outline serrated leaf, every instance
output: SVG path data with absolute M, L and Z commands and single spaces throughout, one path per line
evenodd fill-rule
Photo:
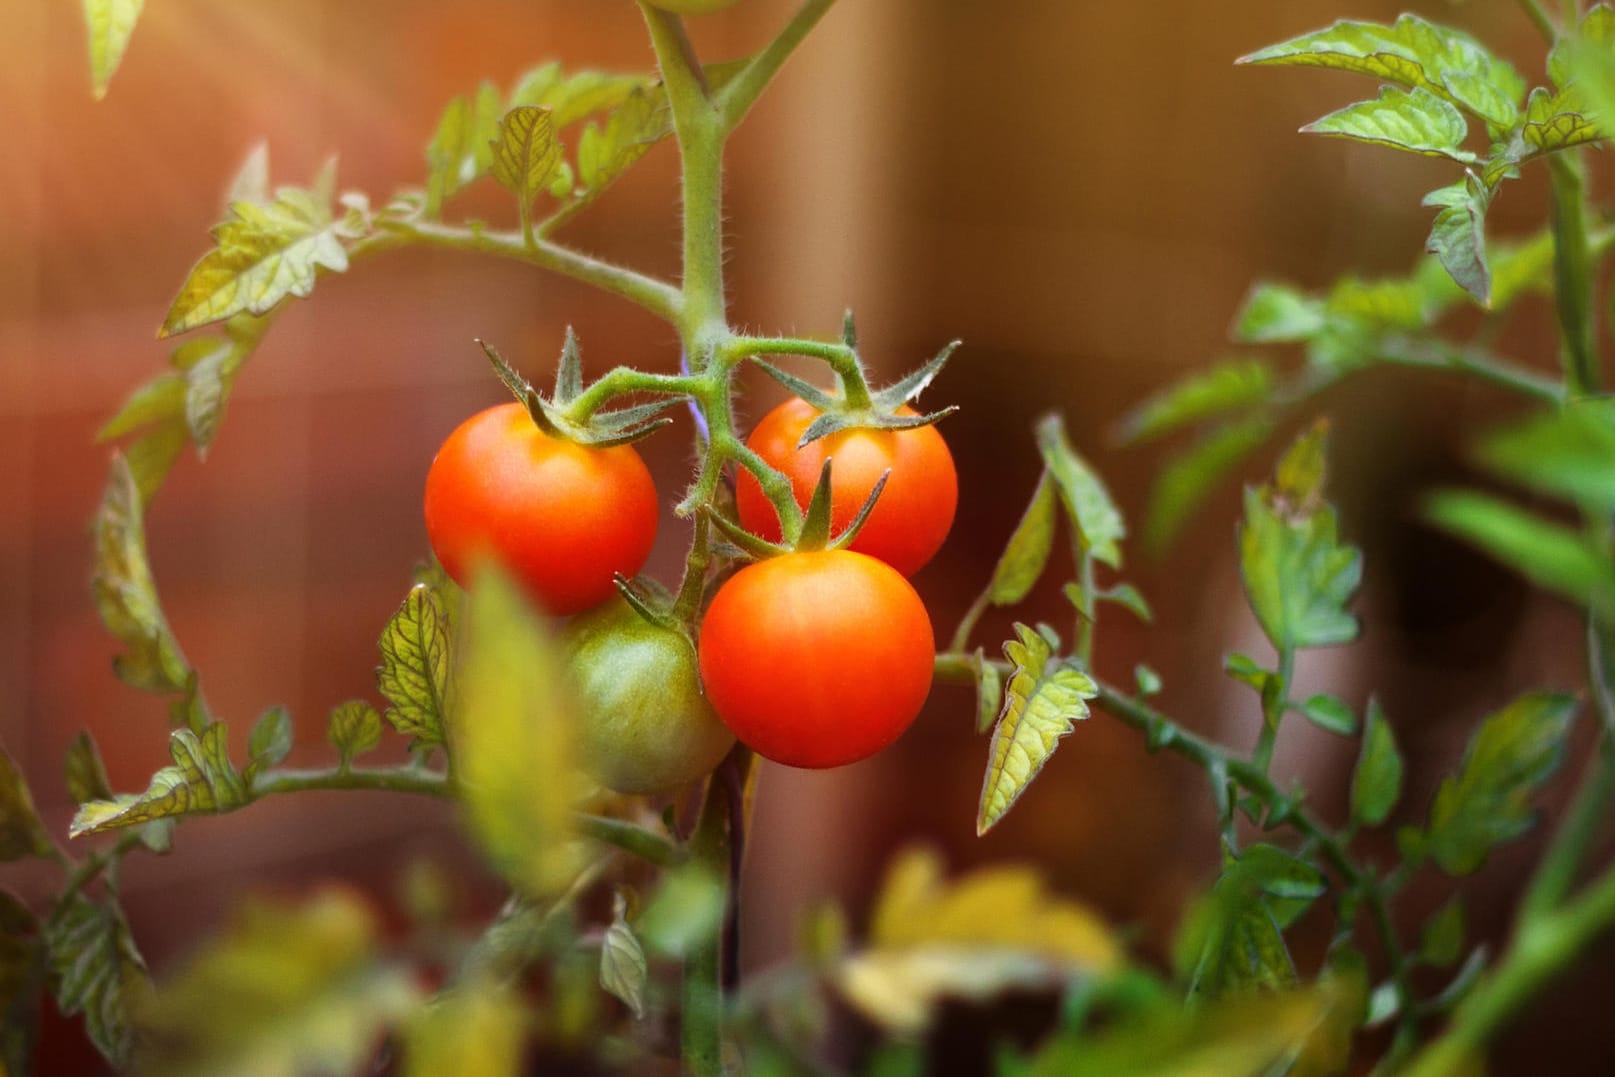
M 1322 304 L 1314 298 L 1286 285 L 1270 282 L 1257 282 L 1247 295 L 1235 319 L 1232 334 L 1236 340 L 1250 343 L 1291 342 L 1309 339 L 1326 325 Z
M 32 796 L 25 779 L 8 753 L 0 750 L 0 861 L 12 861 L 28 857 L 49 857 L 55 848 L 39 819 Z
M 474 96 L 453 98 L 445 108 L 426 153 L 428 164 L 426 216 L 437 217 L 444 201 L 486 172 L 493 160 L 492 140 L 496 137 L 499 120 L 506 108 L 497 89 L 490 83 L 483 82 Z
M 588 198 L 596 197 L 670 130 L 669 119 L 664 106 L 643 89 L 635 89 L 613 110 L 602 126 L 591 123 L 585 127 L 579 141 L 577 156 L 577 176 Z
M 80 732 L 69 746 L 66 761 L 66 787 L 75 805 L 90 801 L 111 799 L 113 794 L 101 755 L 89 732 Z
M 867 948 L 842 959 L 835 978 L 842 992 L 859 1011 L 901 1037 L 923 1032 L 944 996 L 980 1000 L 1008 989 L 1045 987 L 1081 976 L 1103 976 L 1121 968 L 1124 952 L 1107 925 L 1086 907 L 1048 894 L 1034 871 L 1020 867 L 980 869 L 950 884 L 943 881 L 941 864 L 935 854 L 916 849 L 900 856 L 889 870 L 872 915 Z
M 1204 371 L 1194 374 L 1147 400 L 1127 416 L 1120 425 L 1120 436 L 1124 442 L 1141 442 L 1204 419 L 1246 410 L 1266 402 L 1273 388 L 1271 369 L 1261 360 L 1238 359 L 1221 362 Z
M 1419 952 L 1421 959 L 1430 964 L 1443 967 L 1453 964 L 1461 956 L 1465 935 L 1465 911 L 1462 896 L 1457 896 L 1448 902 L 1427 921 L 1421 930 Z
M 644 999 L 648 975 L 647 963 L 645 953 L 626 918 L 626 903 L 619 894 L 615 903 L 613 920 L 602 939 L 599 976 L 601 987 L 627 1005 L 636 1019 L 644 1017 L 645 1005 Z
M 1015 624 L 1017 639 L 1005 643 L 1004 652 L 1014 665 L 1005 695 L 1003 710 L 993 734 L 978 811 L 977 830 L 981 835 L 997 823 L 1032 782 L 1054 751 L 1060 739 L 1071 731 L 1075 722 L 1088 718 L 1087 700 L 1097 695 L 1097 688 L 1087 675 L 1053 656 L 1049 643 L 1037 632 L 1023 624 Z
M 188 728 L 171 732 L 168 745 L 174 764 L 155 773 L 146 791 L 138 796 L 117 796 L 113 800 L 88 802 L 80 807 L 69 827 L 70 838 L 179 815 L 222 812 L 241 806 L 249 799 L 244 782 L 228 758 L 227 732 L 224 723 L 213 723 L 199 737 Z
M 511 92 L 509 107 L 533 105 L 551 108 L 556 130 L 561 130 L 589 115 L 616 108 L 636 90 L 647 86 L 647 80 L 642 76 L 586 70 L 563 76 L 558 65 L 550 63 L 523 75 Z
M 1493 846 L 1520 836 L 1531 826 L 1530 797 L 1556 769 L 1564 753 L 1565 739 L 1577 705 L 1573 697 L 1543 692 L 1524 695 L 1502 710 L 1486 718 L 1471 739 L 1457 774 L 1443 779 L 1432 808 L 1428 834 L 1431 854 L 1448 874 L 1468 874 L 1480 866 Z
M 1177 455 L 1158 477 L 1151 491 L 1144 533 L 1145 544 L 1154 553 L 1161 553 L 1176 536 L 1187 519 L 1237 466 L 1267 440 L 1274 424 L 1265 417 L 1255 417 L 1212 428 L 1187 450 Z
M 1605 398 L 1570 402 L 1558 411 L 1543 413 L 1484 438 L 1475 455 L 1494 473 L 1537 491 L 1564 498 L 1597 515 L 1615 513 L 1615 402 Z
M 347 765 L 356 757 L 377 747 L 382 737 L 382 721 L 380 715 L 373 706 L 363 700 L 352 700 L 336 706 L 330 714 L 327 732 L 328 741 L 338 750 L 343 765 Z
M 1046 471 L 1040 479 L 1033 496 L 997 563 L 988 590 L 989 602 L 1001 606 L 1018 603 L 1026 597 L 1045 568 L 1052 549 L 1057 517 L 1057 495 Z
M 509 987 L 481 977 L 458 983 L 412 1016 L 404 1030 L 404 1077 L 437 1077 L 454 1074 L 514 1077 L 520 1073 L 528 1018 L 519 996 Z
M 226 933 L 201 950 L 139 1010 L 144 1038 L 141 1062 L 152 1072 L 168 1075 L 354 1073 L 368 1070 L 382 1033 L 414 1011 L 421 992 L 408 970 L 382 960 L 376 953 L 378 930 L 374 915 L 355 892 L 329 887 L 298 907 L 254 899 L 239 909 Z
M 112 78 L 120 65 L 131 36 L 141 14 L 144 0 L 84 0 L 83 6 L 87 35 L 93 94 L 97 100 L 104 98 Z
M 507 112 L 499 121 L 498 134 L 492 142 L 494 152 L 492 170 L 494 179 L 517 197 L 524 216 L 539 193 L 546 189 L 561 159 L 562 147 L 556 136 L 552 110 L 537 106 L 519 105 Z
M 1404 769 L 1403 760 L 1394 738 L 1394 732 L 1377 700 L 1371 699 L 1368 705 L 1361 749 L 1352 778 L 1350 798 L 1352 820 L 1368 826 L 1378 826 L 1385 822 L 1400 796 Z
M 54 911 L 45 932 L 57 1008 L 65 1017 L 84 1013 L 86 1030 L 95 1046 L 107 1060 L 120 1069 L 128 1065 L 132 1044 L 131 1004 L 150 987 L 145 963 L 135 946 L 127 920 L 115 900 L 96 902 L 79 892 Z
M 977 733 L 984 733 L 991 729 L 998 716 L 1002 704 L 1003 692 L 1002 678 L 996 665 L 986 660 L 982 651 L 978 649 L 973 656 L 977 670 Z
M 1520 137 L 1533 154 L 1549 153 L 1603 140 L 1605 134 L 1599 119 L 1593 114 L 1589 103 L 1579 87 L 1573 86 L 1554 94 L 1541 87 L 1535 89 L 1528 100 Z
M 259 770 L 278 765 L 288 756 L 293 744 L 293 727 L 290 713 L 282 706 L 267 709 L 255 723 L 249 734 L 248 747 L 249 762 L 244 775 L 248 783 Z
M 1326 694 L 1317 694 L 1300 703 L 1298 708 L 1303 715 L 1322 729 L 1344 736 L 1355 736 L 1357 727 L 1355 714 L 1351 707 L 1337 697 Z
M 1615 569 L 1588 544 L 1585 536 L 1487 495 L 1464 491 L 1446 491 L 1433 496 L 1424 507 L 1427 518 L 1542 587 L 1555 592 L 1577 604 L 1615 602 Z
M 461 687 L 454 713 L 466 717 L 454 723 L 454 752 L 469 825 L 493 863 L 521 892 L 538 897 L 554 894 L 569 883 L 576 868 L 575 850 L 569 846 L 573 805 L 579 790 L 572 733 L 571 697 L 561 691 L 561 661 L 538 620 L 526 607 L 515 584 L 491 564 L 481 572 L 468 608 L 466 652 L 460 667 Z
M 1255 989 L 1279 990 L 1295 984 L 1295 969 L 1262 886 L 1240 861 L 1231 861 L 1209 894 L 1200 899 L 1187 913 L 1174 945 L 1175 962 L 1192 998 L 1214 999 Z
M 1069 444 L 1061 416 L 1052 413 L 1038 423 L 1036 435 L 1047 473 L 1053 481 L 1062 502 L 1083 546 L 1097 561 L 1116 569 L 1121 567 L 1120 541 L 1127 535 L 1124 521 L 1099 475 Z
M 1473 173 L 1456 183 L 1432 192 L 1424 198 L 1424 205 L 1441 207 L 1433 223 L 1426 250 L 1436 256 L 1454 280 L 1482 306 L 1489 306 L 1491 301 L 1491 274 L 1486 255 L 1484 224 L 1492 193 Z
M 426 586 L 414 586 L 383 632 L 379 644 L 383 662 L 378 672 L 379 689 L 390 704 L 385 716 L 399 733 L 414 737 L 422 745 L 445 744 L 445 721 L 450 705 L 450 640 L 445 615 L 437 599 Z
M 1510 65 L 1492 55 L 1469 35 L 1430 23 L 1414 15 L 1403 14 L 1391 25 L 1341 19 L 1327 29 L 1302 35 L 1241 58 L 1240 63 L 1324 67 L 1360 73 L 1411 88 L 1424 88 L 1502 128 L 1512 127 L 1518 113 L 1518 101 L 1525 95 L 1525 83 Z M 1472 92 L 1479 85 L 1488 88 L 1483 93 Z
M 1468 134 L 1468 126 L 1462 115 L 1453 104 L 1422 87 L 1406 90 L 1395 87 L 1384 87 L 1379 98 L 1350 105 L 1301 128 L 1301 132 L 1328 135 L 1388 146 L 1426 156 L 1443 157 L 1464 163 L 1475 162 L 1475 154 L 1463 149 L 1462 144 Z
M 343 273 L 348 267 L 347 253 L 337 233 L 328 202 L 311 189 L 281 188 L 272 204 L 238 202 L 231 207 L 230 216 L 212 231 L 217 245 L 196 264 L 164 320 L 161 335 L 172 335 L 243 313 L 264 315 L 289 295 L 301 298 L 310 295 L 320 269 Z
M 1598 3 L 1589 8 L 1575 32 L 1562 34 L 1548 55 L 1547 68 L 1554 85 L 1561 88 L 1569 86 L 1582 73 L 1577 70 L 1578 53 L 1594 49 L 1607 51 L 1615 42 L 1615 10 L 1606 3 Z
M 115 660 L 114 667 L 121 679 L 135 687 L 154 692 L 176 692 L 183 688 L 190 672 L 162 612 L 146 555 L 141 496 L 128 460 L 115 453 L 109 471 L 108 483 L 94 520 L 96 564 L 92 585 L 101 619 L 111 633 L 124 643 L 126 651 Z

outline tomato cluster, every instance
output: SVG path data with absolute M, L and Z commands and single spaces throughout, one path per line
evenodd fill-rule
M 861 760 L 896 740 L 918 714 L 931 685 L 934 641 L 926 607 L 906 578 L 929 560 L 946 536 L 957 506 L 957 481 L 949 449 L 933 427 L 843 430 L 799 447 L 801 434 L 820 413 L 805 401 L 792 400 L 762 419 L 747 445 L 789 480 L 799 505 L 806 508 L 826 458 L 836 461 L 830 516 L 834 533 L 848 526 L 883 475 L 885 489 L 849 548 L 787 551 L 748 565 L 723 582 L 708 605 L 695 642 L 678 626 L 657 624 L 614 595 L 616 575 L 635 575 L 648 557 L 657 528 L 657 492 L 639 454 L 630 446 L 592 447 L 544 432 L 519 403 L 496 406 L 467 419 L 442 445 L 426 477 L 425 516 L 431 545 L 450 576 L 465 585 L 479 558 L 494 558 L 521 581 L 536 604 L 554 614 L 582 613 L 565 630 L 568 674 L 585 722 L 579 734 L 585 766 L 603 786 L 629 794 L 668 792 L 711 771 L 736 738 L 764 757 L 796 767 L 828 768 Z M 749 472 L 736 482 L 740 524 L 767 541 L 778 541 L 781 529 L 774 507 Z

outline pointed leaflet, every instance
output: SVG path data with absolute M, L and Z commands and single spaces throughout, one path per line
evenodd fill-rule
M 1271 369 L 1260 360 L 1226 360 L 1189 377 L 1147 400 L 1122 420 L 1118 434 L 1124 442 L 1138 442 L 1150 439 L 1203 419 L 1251 408 L 1266 401 L 1273 387 Z
M 500 121 L 498 136 L 492 142 L 493 152 L 492 171 L 494 178 L 517 198 L 525 221 L 532 204 L 540 192 L 546 189 L 561 159 L 562 147 L 556 138 L 552 110 L 535 106 L 520 105 L 507 112 Z
M 49 857 L 54 848 L 38 816 L 31 793 L 23 776 L 8 753 L 0 750 L 0 861 L 12 861 L 28 857 Z
M 108 800 L 114 796 L 99 750 L 88 732 L 80 732 L 68 749 L 66 761 L 66 787 L 74 803 L 79 804 L 94 800 Z
M 1352 780 L 1350 796 L 1351 814 L 1353 821 L 1369 826 L 1378 826 L 1386 820 L 1400 796 L 1404 766 L 1392 729 L 1377 701 L 1370 699 L 1361 749 Z
M 177 692 L 185 685 L 189 670 L 161 610 L 146 555 L 141 501 L 128 461 L 121 455 L 113 456 L 107 486 L 93 523 L 97 565 L 92 583 L 101 618 L 106 627 L 125 644 L 126 652 L 114 661 L 119 678 L 136 687 L 155 692 Z
M 1465 179 L 1427 194 L 1423 205 L 1441 207 L 1433 223 L 1426 250 L 1437 256 L 1452 278 L 1481 305 L 1490 306 L 1492 282 L 1485 247 L 1484 221 L 1493 192 L 1472 172 Z
M 1526 113 L 1520 135 L 1523 142 L 1533 154 L 1548 153 L 1602 140 L 1606 137 L 1603 123 L 1594 113 L 1585 93 L 1575 86 L 1554 94 L 1541 87 L 1534 90 L 1527 102 Z
M 1466 121 L 1454 105 L 1421 87 L 1409 90 L 1386 86 L 1377 99 L 1350 105 L 1301 128 L 1301 132 L 1334 136 L 1383 145 L 1427 156 L 1442 157 L 1470 164 L 1476 159 L 1474 154 L 1461 148 L 1469 130 Z
M 1052 549 L 1056 524 L 1057 500 L 1054 486 L 1045 470 L 1029 504 L 996 565 L 988 590 L 989 602 L 999 606 L 1016 604 L 1025 598 L 1045 568 Z
M 579 788 L 572 741 L 573 717 L 568 696 L 561 691 L 560 662 L 538 619 L 526 608 L 515 585 L 493 565 L 485 565 L 469 600 L 465 653 L 459 668 L 460 683 L 455 711 L 454 754 L 470 827 L 491 860 L 518 890 L 530 896 L 551 896 L 569 883 L 576 868 L 575 849 L 570 846 L 572 808 Z
M 1180 976 L 1188 981 L 1190 995 L 1212 999 L 1254 988 L 1280 989 L 1295 984 L 1295 971 L 1267 893 L 1257 873 L 1243 860 L 1228 860 L 1214 889 L 1189 909 L 1173 949 Z
M 330 714 L 327 732 L 328 741 L 338 750 L 342 765 L 346 767 L 357 756 L 373 749 L 379 745 L 382 733 L 381 717 L 373 706 L 363 700 L 352 700 L 339 705 Z
M 428 166 L 426 216 L 437 217 L 446 199 L 487 171 L 493 160 L 492 141 L 495 137 L 499 120 L 505 109 L 499 91 L 490 83 L 484 82 L 473 97 L 455 97 L 446 107 L 427 150 Z
M 1544 413 L 1486 437 L 1475 454 L 1492 472 L 1540 492 L 1564 498 L 1590 511 L 1605 515 L 1615 513 L 1615 401 L 1604 398 L 1570 402 L 1558 411 Z
M 128 1065 L 132 1043 L 131 1003 L 150 989 L 145 963 L 135 946 L 125 914 L 113 898 L 95 902 L 79 892 L 54 911 L 46 928 L 46 940 L 54 982 L 57 1008 L 65 1017 L 84 1013 L 86 1030 L 101 1054 L 119 1070 Z
M 844 995 L 863 1013 L 897 1035 L 910 1036 L 923 1032 L 944 996 L 984 999 L 1005 990 L 1045 987 L 1083 975 L 1103 976 L 1121 968 L 1125 952 L 1105 923 L 1088 908 L 1047 893 L 1038 875 L 1023 866 L 981 869 L 947 884 L 936 854 L 914 849 L 898 858 L 890 869 L 872 915 L 867 948 L 842 959 L 834 977 Z
M 1068 441 L 1061 416 L 1052 414 L 1039 421 L 1036 432 L 1038 444 L 1048 473 L 1053 480 L 1061 499 L 1085 549 L 1096 559 L 1112 568 L 1121 568 L 1120 540 L 1126 536 L 1125 524 L 1102 481 L 1094 470 L 1077 454 Z
M 613 921 L 608 927 L 602 940 L 599 977 L 602 988 L 625 1003 L 636 1018 L 644 1017 L 645 1005 L 644 998 L 647 980 L 647 963 L 645 953 L 626 918 L 626 901 L 620 893 L 615 896 Z
M 1004 652 L 1015 667 L 1007 686 L 1003 712 L 994 731 L 978 810 L 977 831 L 982 835 L 1004 816 L 1052 755 L 1060 739 L 1071 731 L 1075 722 L 1088 718 L 1087 700 L 1097 695 L 1097 687 L 1085 673 L 1052 656 L 1048 642 L 1037 632 L 1018 622 L 1015 627 L 1018 639 L 1005 643 Z
M 1294 342 L 1309 339 L 1324 327 L 1325 321 L 1322 305 L 1318 300 L 1287 285 L 1270 282 L 1259 282 L 1252 287 L 1235 319 L 1231 334 L 1235 340 L 1248 343 Z
M 254 775 L 263 768 L 276 766 L 284 760 L 293 746 L 293 730 L 291 717 L 286 708 L 277 706 L 266 710 L 255 723 L 249 734 L 248 749 L 249 763 L 244 772 L 244 780 L 250 784 Z
M 429 588 L 419 584 L 412 589 L 383 632 L 379 644 L 383 662 L 377 674 L 381 692 L 390 704 L 385 717 L 402 734 L 415 737 L 422 745 L 445 743 L 445 720 L 449 706 L 450 678 L 450 642 L 444 611 Z
M 1573 697 L 1547 693 L 1533 693 L 1521 697 L 1483 722 L 1468 746 L 1458 773 L 1443 780 L 1433 803 L 1428 834 L 1430 852 L 1445 871 L 1453 875 L 1466 874 L 1479 867 L 1493 846 L 1520 836 L 1531 826 L 1530 797 L 1556 769 L 1564 753 L 1565 741 L 1577 704 Z
M 971 657 L 977 669 L 977 716 L 976 731 L 983 734 L 990 729 L 997 718 L 1002 704 L 1003 692 L 1002 678 L 996 665 L 986 660 L 983 652 L 979 647 Z
M 1576 603 L 1608 607 L 1615 602 L 1615 568 L 1590 545 L 1583 534 L 1487 495 L 1465 491 L 1446 491 L 1431 497 L 1424 508 L 1426 517 L 1538 585 Z
M 187 728 L 170 733 L 169 746 L 174 763 L 154 774 L 146 791 L 138 796 L 123 795 L 110 800 L 88 802 L 80 807 L 69 827 L 70 838 L 178 815 L 223 812 L 240 806 L 249 800 L 246 786 L 228 758 L 227 729 L 222 722 L 208 726 L 200 737 Z
M 142 11 L 144 0 L 82 0 L 88 41 L 89 57 L 94 97 L 98 100 L 105 97 L 110 81 L 120 65 L 130 38 Z
M 342 272 L 348 268 L 347 254 L 323 191 L 282 187 L 273 203 L 235 202 L 227 219 L 213 230 L 216 246 L 195 265 L 162 324 L 161 335 L 173 335 L 241 313 L 264 315 L 288 296 L 306 297 L 312 292 L 319 269 Z
M 1322 456 L 1326 440 L 1327 424 L 1320 423 L 1297 439 L 1278 464 L 1274 484 L 1245 491 L 1245 518 L 1239 530 L 1241 575 L 1251 608 L 1274 647 L 1281 651 L 1349 642 L 1358 632 L 1357 619 L 1345 609 L 1361 578 L 1361 552 L 1339 542 L 1335 509 L 1322 501 Z
M 227 931 L 198 952 L 140 1008 L 144 1070 L 156 1074 L 329 1074 L 368 1072 L 383 1033 L 417 1008 L 421 990 L 408 970 L 383 960 L 376 952 L 379 932 L 374 916 L 359 895 L 337 888 L 326 888 L 298 907 L 253 900 L 239 909 Z
M 1248 456 L 1264 443 L 1272 430 L 1272 421 L 1263 415 L 1212 428 L 1187 450 L 1177 455 L 1156 480 L 1150 494 L 1144 531 L 1145 544 L 1152 552 L 1159 553 L 1168 546 L 1191 514 L 1215 491 L 1221 481 Z
M 1324 67 L 1356 72 L 1412 88 L 1423 88 L 1503 129 L 1513 125 L 1527 85 L 1509 64 L 1495 57 L 1469 35 L 1430 23 L 1414 15 L 1403 15 L 1392 25 L 1342 20 L 1327 29 L 1302 35 L 1241 58 L 1240 63 Z
M 1299 710 L 1304 716 L 1323 729 L 1344 736 L 1354 736 L 1356 732 L 1356 719 L 1351 707 L 1337 697 L 1327 694 L 1316 694 L 1299 704 Z

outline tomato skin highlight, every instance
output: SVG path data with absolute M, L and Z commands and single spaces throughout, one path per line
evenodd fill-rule
M 694 644 L 680 631 L 651 624 L 619 597 L 570 621 L 560 638 L 566 654 L 565 671 L 579 705 L 578 743 L 585 770 L 605 787 L 624 794 L 668 793 L 711 772 L 733 746 L 734 736 L 712 709 L 701 689 Z
M 797 449 L 798 440 L 820 411 L 797 397 L 778 406 L 760 420 L 746 445 L 790 480 L 797 503 L 806 510 L 826 458 L 833 458 L 832 493 L 832 530 L 837 532 L 849 525 L 884 472 L 892 473 L 871 514 L 850 548 L 880 559 L 910 577 L 932 558 L 948 535 L 956 511 L 958 495 L 957 472 L 945 441 L 933 425 L 899 430 L 857 429 L 836 432 Z M 736 494 L 740 522 L 750 531 L 776 543 L 781 535 L 777 513 L 754 476 L 744 469 L 737 477 Z M 899 414 L 914 414 L 905 407 Z
M 487 409 L 468 418 L 444 442 L 429 468 L 424 497 L 425 523 L 432 548 L 450 576 L 465 587 L 480 557 L 493 557 L 520 581 L 534 601 L 551 614 L 570 614 L 598 605 L 615 595 L 613 574 L 635 575 L 649 556 L 657 530 L 659 510 L 656 488 L 639 454 L 629 446 L 595 448 L 552 437 L 539 429 L 521 405 L 514 402 Z
M 896 740 L 916 718 L 929 692 L 933 676 L 934 636 L 925 606 L 910 584 L 890 566 L 867 555 L 844 550 L 787 554 L 747 566 L 723 584 L 711 602 L 702 625 L 698 650 L 703 683 L 713 708 L 741 741 L 765 758 L 798 768 L 829 768 L 863 760 Z

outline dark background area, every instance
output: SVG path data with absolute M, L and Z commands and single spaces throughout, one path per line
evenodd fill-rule
M 892 378 L 958 336 L 966 343 L 925 402 L 963 407 L 943 427 L 960 465 L 961 516 L 947 547 L 916 579 L 943 638 L 986 577 L 1038 474 L 1031 424 L 1054 407 L 1135 521 L 1166 449 L 1117 449 L 1116 418 L 1154 388 L 1227 352 L 1227 324 L 1252 280 L 1268 275 L 1319 288 L 1343 272 L 1394 273 L 1412 264 L 1429 224 L 1421 193 L 1450 181 L 1450 166 L 1293 132 L 1371 88 L 1335 73 L 1234 68 L 1235 56 L 1342 16 L 1390 20 L 1404 7 L 1467 27 L 1536 77 L 1542 50 L 1515 5 L 1369 2 L 1078 4 L 1059 1 L 849 0 L 833 11 L 733 141 L 727 178 L 732 320 L 751 329 L 831 335 L 851 305 L 871 364 Z M 335 152 L 340 186 L 385 195 L 424 178 L 423 148 L 447 99 L 487 77 L 504 87 L 537 61 L 640 71 L 652 63 L 633 5 L 615 0 L 288 0 L 274 5 L 152 0 L 107 101 L 90 100 L 79 5 L 13 0 L 0 20 L 0 733 L 58 833 L 70 815 L 60 760 L 78 729 L 94 732 L 118 788 L 137 790 L 165 760 L 163 704 L 118 684 L 90 599 L 88 526 L 110 455 L 93 431 L 166 357 L 153 332 L 220 213 L 220 194 L 251 146 L 267 139 L 277 182 L 304 182 Z M 426 549 L 419 493 L 434 448 L 465 415 L 502 397 L 471 339 L 483 336 L 536 378 L 552 366 L 566 324 L 577 326 L 592 374 L 621 361 L 669 371 L 678 360 L 672 331 L 634 309 L 528 267 L 409 250 L 367 262 L 286 313 L 241 379 L 207 462 L 185 455 L 149 513 L 149 545 L 168 614 L 217 711 L 244 732 L 262 708 L 285 702 L 301 724 L 293 763 L 325 759 L 323 715 L 348 697 L 374 698 L 375 641 Z M 1216 870 L 1214 824 L 1204 779 L 1101 714 L 1077 730 L 1004 824 L 978 841 L 973 818 L 986 751 L 967 690 L 943 686 L 900 744 L 866 763 L 827 774 L 766 768 L 746 878 L 745 963 L 756 968 L 786 953 L 799 909 L 829 895 L 862 910 L 891 851 L 917 841 L 942 846 L 953 865 L 1035 859 L 1058 888 L 1139 929 L 1144 952 L 1160 955 L 1185 902 Z M 1302 657 L 1301 689 L 1383 701 L 1412 767 L 1401 811 L 1420 816 L 1476 719 L 1526 688 L 1580 685 L 1580 626 L 1572 612 L 1417 524 L 1420 492 L 1463 477 L 1461 441 L 1514 406 L 1491 389 L 1437 377 L 1373 372 L 1328 394 L 1342 526 L 1366 551 L 1362 642 Z M 137 937 L 160 972 L 248 888 L 295 889 L 336 876 L 390 903 L 408 864 L 422 858 L 453 868 L 475 912 L 499 899 L 448 808 L 370 792 L 272 799 L 225 818 L 186 822 L 168 858 L 131 857 L 124 886 Z M 1233 745 L 1255 739 L 1256 701 L 1218 671 L 1224 652 L 1269 653 L 1243 603 L 1232 553 L 1238 484 L 1226 484 L 1161 560 L 1130 549 L 1129 574 L 1156 606 L 1153 628 L 1114 613 L 1101 628 L 1097 664 L 1116 681 L 1144 660 L 1164 675 L 1163 709 Z M 676 153 L 665 145 L 560 238 L 669 277 L 677 273 Z M 1615 1040 L 1601 1013 L 1610 977 L 1590 971 L 1545 995 L 1498 1049 L 1497 1072 L 1526 1072 L 1524 1058 L 1552 1042 L 1559 1072 L 1608 1072 Z M 1308 783 L 1324 816 L 1338 817 L 1356 746 L 1298 723 L 1281 738 L 1277 769 Z M 1537 844 L 1532 838 L 1500 850 L 1473 881 L 1473 928 L 1498 936 Z M 703 57 L 739 56 L 765 41 L 789 5 L 749 0 L 692 28 Z M 1546 188 L 1537 176 L 1510 187 L 1488 222 L 1495 235 L 1538 227 Z M 1552 367 L 1551 311 L 1535 300 L 1505 337 L 1513 354 Z M 669 502 L 690 474 L 685 423 L 644 446 Z M 648 572 L 674 579 L 688 534 L 669 514 Z M 490 182 L 455 202 L 450 215 L 514 216 Z M 1408 924 L 1446 898 L 1448 883 L 1421 875 L 1407 903 Z M 1052 585 L 1019 617 L 1068 620 Z M 52 876 L 17 864 L 5 881 L 38 896 Z M 751 379 L 750 414 L 777 400 L 778 388 Z M 1301 930 L 1297 957 L 1315 960 L 1327 939 Z M 977 640 L 992 649 L 1011 621 L 991 616 Z

